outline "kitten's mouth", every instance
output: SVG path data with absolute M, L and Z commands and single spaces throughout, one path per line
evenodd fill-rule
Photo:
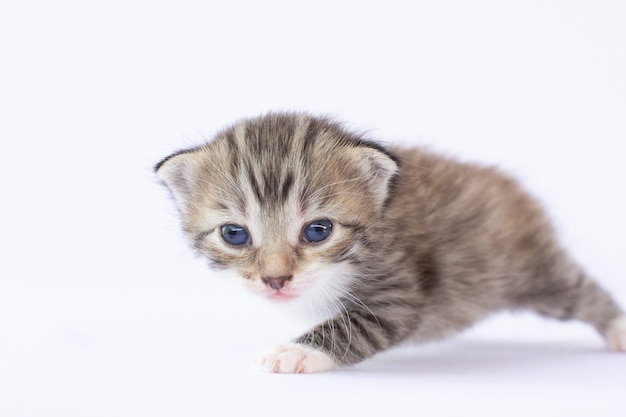
M 268 298 L 272 300 L 282 302 L 291 300 L 297 298 L 296 294 L 291 294 L 283 292 L 279 290 L 278 290 L 268 295 Z

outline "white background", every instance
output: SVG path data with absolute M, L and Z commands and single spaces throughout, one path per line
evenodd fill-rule
M 403 347 L 385 353 L 348 370 L 321 375 L 272 375 L 261 373 L 253 362 L 258 353 L 306 329 L 288 314 L 250 298 L 190 255 L 181 236 L 172 202 L 152 176 L 151 166 L 172 151 L 201 142 L 236 119 L 273 110 L 302 110 L 332 115 L 389 143 L 422 144 L 463 159 L 499 165 L 515 175 L 544 203 L 566 246 L 626 306 L 626 267 L 624 263 L 626 147 L 626 3 L 619 1 L 388 1 L 232 1 L 95 1 L 4 1 L 0 9 L 0 416 L 92 416 L 339 415 L 624 416 L 626 356 L 604 352 L 599 336 L 583 325 L 546 322 L 529 315 L 500 315 L 449 341 L 421 347 Z

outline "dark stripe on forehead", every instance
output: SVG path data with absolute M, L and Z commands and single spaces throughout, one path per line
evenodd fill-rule
M 299 160 L 303 168 L 302 172 L 310 174 L 309 169 L 316 161 L 313 161 L 314 148 L 317 143 L 320 134 L 323 129 L 323 121 L 313 118 L 309 120 L 301 141 L 302 142 L 300 151 Z M 307 178 L 300 179 L 304 182 L 304 186 L 300 191 L 299 200 L 302 207 L 308 207 L 308 199 L 313 191 L 314 185 L 311 178 L 307 174 Z
M 282 186 L 281 187 L 280 198 L 280 202 L 283 203 L 287 201 L 290 192 L 294 182 L 294 178 L 293 173 L 289 172 L 288 172 L 283 180 Z
M 250 150 L 253 155 L 261 156 L 284 157 L 290 153 L 295 129 L 295 118 L 282 115 L 271 115 L 252 121 L 247 127 L 245 137 L 245 141 Z
M 236 140 L 234 131 L 232 130 L 225 133 L 225 139 L 227 146 L 227 150 L 228 154 L 227 157 L 230 161 L 230 173 L 232 177 L 236 177 L 240 167 L 240 150 Z
M 311 154 L 315 144 L 318 136 L 320 132 L 320 121 L 313 119 L 309 121 L 303 138 L 302 155 L 303 160 L 308 162 L 310 154 Z
M 246 163 L 246 169 L 249 183 L 256 199 L 261 206 L 267 206 L 273 204 L 281 204 L 287 201 L 290 192 L 294 183 L 294 178 L 293 173 L 289 172 L 283 175 L 277 172 L 278 168 L 262 174 L 261 177 L 257 177 L 250 163 Z M 268 167 L 263 167 L 263 169 L 268 169 Z
M 274 128 L 276 137 L 274 138 L 276 147 L 274 148 L 279 156 L 285 157 L 289 155 L 292 151 L 292 145 L 294 140 L 295 128 L 295 120 L 290 119 L 288 123 L 282 123 L 281 124 L 279 120 L 275 129 Z M 272 131 L 268 133 L 272 136 Z
M 264 177 L 264 185 L 263 190 L 266 204 L 282 204 L 287 200 L 294 181 L 293 176 L 291 173 L 282 174 L 278 172 L 279 168 L 275 167 L 273 171 L 267 173 Z
M 250 161 L 247 161 L 245 169 L 248 175 L 248 179 L 253 192 L 259 203 L 262 203 L 264 200 L 259 183 L 256 177 L 253 169 L 251 165 Z
M 255 196 L 261 206 L 284 203 L 288 198 L 295 182 L 294 172 L 288 166 L 298 159 L 293 153 L 294 134 L 297 126 L 295 117 L 287 117 L 279 115 L 271 115 L 265 118 L 254 121 L 247 127 L 244 140 L 246 149 L 242 150 L 248 180 Z
M 261 145 L 262 142 L 260 138 L 260 128 L 258 124 L 254 125 L 248 125 L 245 133 L 244 140 L 245 146 L 249 151 L 252 155 L 259 156 L 262 150 Z

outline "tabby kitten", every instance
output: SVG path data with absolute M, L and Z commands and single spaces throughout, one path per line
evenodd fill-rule
M 173 194 L 182 218 L 183 229 L 195 249 L 215 267 L 236 271 L 245 285 L 260 296 L 278 302 L 312 301 L 324 309 L 335 308 L 335 315 L 293 341 L 279 346 L 260 361 L 266 371 L 292 373 L 319 372 L 356 363 L 408 339 L 427 341 L 451 335 L 494 312 L 505 309 L 530 309 L 544 316 L 562 320 L 577 319 L 592 325 L 606 340 L 611 350 L 626 351 L 626 317 L 616 302 L 577 265 L 559 245 L 539 205 L 522 190 L 516 182 L 496 170 L 452 161 L 418 149 L 386 148 L 365 139 L 330 120 L 302 114 L 272 114 L 236 123 L 205 145 L 175 153 L 161 161 L 154 170 Z

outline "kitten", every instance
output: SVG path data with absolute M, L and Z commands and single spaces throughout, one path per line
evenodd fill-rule
M 317 372 L 354 364 L 408 339 L 426 341 L 451 336 L 495 311 L 506 309 L 530 309 L 544 316 L 561 320 L 576 319 L 592 325 L 606 340 L 611 350 L 626 351 L 626 316 L 610 296 L 577 265 L 559 245 L 539 205 L 511 179 L 496 170 L 449 160 L 418 149 L 386 148 L 365 139 L 330 120 L 301 114 L 271 114 L 235 124 L 206 145 L 176 153 L 159 162 L 154 170 L 173 195 L 181 215 L 183 228 L 195 249 L 215 267 L 234 270 L 251 291 L 279 303 L 305 299 L 317 303 L 321 309 L 337 308 L 337 314 L 293 341 L 277 347 L 260 361 L 265 370 L 284 373 Z

